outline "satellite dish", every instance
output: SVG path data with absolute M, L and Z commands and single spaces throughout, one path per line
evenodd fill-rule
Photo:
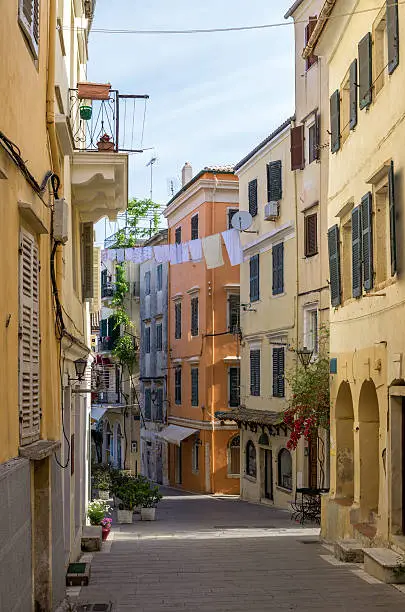
M 248 211 L 239 211 L 232 216 L 231 223 L 232 227 L 240 231 L 244 231 L 248 230 L 251 226 L 253 221 L 252 216 Z

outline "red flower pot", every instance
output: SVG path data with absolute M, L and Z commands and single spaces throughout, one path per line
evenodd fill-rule
M 102 541 L 106 541 L 110 532 L 110 529 L 106 527 L 102 527 Z

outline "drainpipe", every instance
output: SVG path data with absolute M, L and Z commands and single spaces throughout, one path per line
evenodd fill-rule
M 211 406 L 210 411 L 212 432 L 211 441 L 212 439 L 211 458 L 212 456 L 211 465 L 211 490 L 214 494 L 214 478 L 216 462 L 215 461 L 215 443 L 214 420 L 215 400 L 214 396 L 215 382 L 214 372 L 215 362 L 215 311 L 214 304 L 215 282 L 215 272 L 213 268 L 211 271 L 211 306 L 212 328 L 212 351 L 211 374 Z M 218 180 L 216 174 L 214 174 L 214 185 L 211 206 L 211 234 L 214 233 L 215 209 L 215 199 Z
M 58 0 L 50 0 L 49 16 L 48 57 L 47 93 L 46 98 L 46 120 L 49 139 L 51 152 L 51 159 L 53 171 L 57 174 L 63 183 L 63 178 L 61 175 L 55 124 L 55 72 L 56 50 L 56 41 L 57 9 L 56 4 Z

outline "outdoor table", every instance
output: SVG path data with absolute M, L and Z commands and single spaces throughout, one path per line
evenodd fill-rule
M 325 493 L 329 489 L 311 488 L 297 488 L 295 494 L 295 499 L 289 503 L 291 504 L 292 510 L 291 520 L 295 520 L 303 524 L 307 521 L 315 522 L 319 524 L 321 516 L 321 493 Z

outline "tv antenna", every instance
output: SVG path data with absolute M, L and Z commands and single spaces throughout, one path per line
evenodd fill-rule
M 252 215 L 247 211 L 238 211 L 232 216 L 231 223 L 232 227 L 237 230 L 241 232 L 248 233 L 259 234 L 259 231 L 249 230 L 253 222 Z

